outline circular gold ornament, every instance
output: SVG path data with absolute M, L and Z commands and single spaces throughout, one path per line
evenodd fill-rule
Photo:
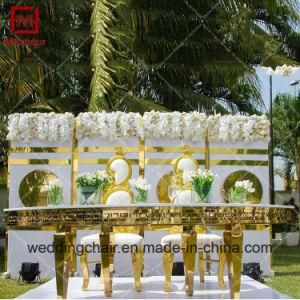
M 221 190 L 222 197 L 224 202 L 229 203 L 229 191 L 231 187 L 233 187 L 236 181 L 251 180 L 249 181 L 253 182 L 253 188 L 256 190 L 252 193 L 247 193 L 246 203 L 252 204 L 256 204 L 260 203 L 262 196 L 263 190 L 262 185 L 259 179 L 252 173 L 244 170 L 240 170 L 230 174 L 225 180 Z
M 168 191 L 169 185 L 171 184 L 172 176 L 173 171 L 171 171 L 162 176 L 158 182 L 156 192 L 157 192 L 157 196 L 160 203 L 171 203 L 171 199 L 169 198 Z
M 46 170 L 35 170 L 26 175 L 22 180 L 19 187 L 19 196 L 23 204 L 28 207 L 39 206 L 47 206 L 47 198 L 48 194 L 47 185 L 52 181 L 58 179 L 56 175 Z

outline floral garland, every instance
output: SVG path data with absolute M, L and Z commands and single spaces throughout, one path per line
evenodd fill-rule
M 254 115 L 247 117 L 248 116 L 216 115 L 214 116 L 210 116 L 207 121 L 209 142 L 237 142 L 241 141 L 246 142 L 251 142 L 259 140 L 269 141 L 269 121 L 266 116 L 260 116 Z
M 49 113 L 23 113 L 21 114 L 17 113 L 9 116 L 8 119 L 8 132 L 7 139 L 11 141 L 23 141 L 27 142 L 32 140 L 36 138 L 36 139 L 52 141 L 60 141 L 64 142 L 70 140 L 72 136 L 73 132 L 73 122 L 74 116 L 70 113 L 61 114 Z
M 205 114 L 196 112 L 188 113 L 172 112 L 174 113 L 163 113 L 151 111 L 152 112 L 146 112 L 143 117 L 144 123 L 145 137 L 156 138 L 188 139 L 190 139 L 193 141 L 199 141 L 204 139 L 206 128 L 206 124 L 207 118 Z
M 147 138 L 182 139 L 188 139 L 195 142 L 204 141 L 206 132 L 208 132 L 209 142 L 252 142 L 260 140 L 269 141 L 269 122 L 266 116 L 249 116 L 215 115 L 207 117 L 205 114 L 196 112 L 186 113 L 174 112 L 170 113 L 152 112 L 147 112 L 142 116 L 137 113 L 111 112 L 82 113 L 77 116 L 76 131 L 77 139 L 80 140 L 84 138 L 102 138 L 112 140 L 119 138 L 135 137 L 143 139 Z M 26 113 L 24 114 L 14 114 L 9 117 L 8 134 L 7 138 L 12 141 L 29 141 L 34 138 L 51 141 L 68 141 L 72 135 L 73 114 L 68 113 L 62 114 Z
M 99 137 L 104 138 L 108 138 L 110 141 L 119 137 L 135 137 L 144 138 L 143 132 L 143 119 L 141 115 L 137 113 L 111 112 L 113 113 L 100 112 L 92 113 L 80 113 L 77 118 L 77 136 L 78 140 L 86 137 L 91 138 Z

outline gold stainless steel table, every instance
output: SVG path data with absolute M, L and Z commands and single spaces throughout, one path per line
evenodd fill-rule
M 231 298 L 239 298 L 240 294 L 241 271 L 243 240 L 243 229 L 248 225 L 267 225 L 290 222 L 292 206 L 286 206 L 251 204 L 196 204 L 188 205 L 158 204 L 152 204 L 117 206 L 100 205 L 94 206 L 33 207 L 9 209 L 4 210 L 7 230 L 30 229 L 42 229 L 47 226 L 56 226 L 54 241 L 55 250 L 59 249 L 64 251 L 55 251 L 55 259 L 57 294 L 58 298 L 67 298 L 67 293 L 69 273 L 72 267 L 72 254 L 69 247 L 64 246 L 72 244 L 72 228 L 100 227 L 99 234 L 101 246 L 106 246 L 107 251 L 101 253 L 105 292 L 106 296 L 112 296 L 112 273 L 110 267 L 114 255 L 110 250 L 110 234 L 115 226 L 138 226 L 144 229 L 151 230 L 161 227 L 183 226 L 183 237 L 187 245 L 196 244 L 196 237 L 195 226 L 199 225 L 210 226 L 223 226 L 224 230 L 224 243 L 231 249 L 233 245 L 238 245 L 239 251 L 227 251 L 226 255 Z M 193 295 L 194 270 L 196 252 L 183 250 L 185 269 L 185 282 L 187 295 Z

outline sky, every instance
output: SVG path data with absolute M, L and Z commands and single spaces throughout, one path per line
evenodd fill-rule
M 296 87 L 288 85 L 294 80 L 300 80 L 300 69 L 291 76 L 284 77 L 278 76 L 273 76 L 273 101 L 278 93 L 289 93 L 294 95 L 300 92 L 300 84 Z M 269 77 L 261 67 L 257 68 L 257 73 L 261 83 L 261 93 L 267 110 L 269 109 L 270 97 L 270 92 Z M 279 176 L 275 176 L 275 190 L 282 190 L 282 181 Z M 275 158 L 274 163 L 274 169 L 282 167 L 282 162 L 280 158 Z
M 291 76 L 283 77 L 277 76 L 273 76 L 273 99 L 275 99 L 276 95 L 276 94 L 283 93 L 290 93 L 294 95 L 295 95 L 295 87 L 290 86 L 289 84 L 294 80 L 300 80 L 300 71 L 299 69 L 296 73 Z M 261 89 L 262 97 L 265 103 L 267 111 L 269 108 L 270 99 L 269 82 L 269 77 L 261 67 L 257 68 L 257 73 L 259 78 L 261 82 Z M 300 90 L 300 85 L 296 86 L 296 91 L 299 92 Z

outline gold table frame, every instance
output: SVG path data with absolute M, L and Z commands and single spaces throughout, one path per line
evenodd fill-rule
M 72 269 L 72 253 L 64 246 L 73 244 L 73 230 L 79 228 L 96 227 L 100 228 L 99 238 L 101 243 L 108 251 L 101 252 L 104 280 L 105 296 L 112 296 L 112 274 L 110 266 L 113 260 L 113 253 L 109 250 L 110 235 L 113 231 L 113 226 L 136 226 L 143 230 L 155 230 L 161 228 L 169 228 L 173 226 L 182 226 L 184 243 L 186 247 L 196 244 L 196 235 L 195 226 L 199 225 L 220 227 L 225 228 L 224 235 L 224 243 L 232 249 L 232 245 L 238 245 L 239 251 L 232 251 L 226 252 L 226 256 L 231 297 L 235 299 L 240 297 L 241 272 L 243 240 L 243 230 L 245 226 L 262 225 L 269 226 L 273 224 L 286 223 L 291 220 L 291 211 L 294 207 L 288 206 L 252 204 L 209 204 L 189 205 L 155 204 L 117 206 L 109 206 L 105 205 L 89 206 L 39 207 L 7 209 L 4 211 L 7 230 L 42 229 L 46 227 L 55 227 L 54 242 L 55 249 L 63 249 L 63 251 L 55 251 L 55 259 L 57 294 L 58 298 L 67 298 L 67 294 L 69 274 Z M 187 251 L 185 247 L 183 251 L 185 270 L 185 278 L 186 294 L 189 296 L 193 295 L 193 288 L 195 261 L 195 251 Z

